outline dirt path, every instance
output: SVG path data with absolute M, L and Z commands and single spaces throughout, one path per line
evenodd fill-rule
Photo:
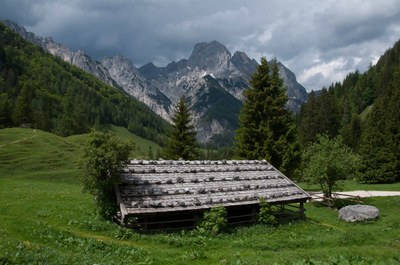
M 34 138 L 36 135 L 36 129 L 33 129 L 33 136 L 29 137 L 26 137 L 22 139 L 7 143 L 3 144 L 0 145 L 0 149 L 1 148 L 7 145 L 14 144 Z
M 334 193 L 334 197 L 343 199 L 351 197 L 357 197 L 362 198 L 371 197 L 375 197 L 396 196 L 400 196 L 400 191 L 373 191 L 358 190 L 354 191 L 338 192 Z M 323 197 L 323 193 L 321 192 L 309 192 L 310 196 L 311 194 L 312 200 L 319 200 Z

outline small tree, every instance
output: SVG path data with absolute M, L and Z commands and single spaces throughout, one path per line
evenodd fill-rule
M 348 175 L 355 173 L 360 166 L 361 162 L 360 157 L 352 152 L 350 148 L 344 145 L 341 138 L 339 137 L 332 139 L 325 135 L 318 135 L 316 142 L 305 149 L 303 156 L 303 173 L 304 177 L 307 182 L 319 184 L 324 194 L 324 198 L 331 198 L 332 191 L 341 189 L 338 181 L 346 179 Z
M 134 143 L 121 140 L 121 139 L 109 133 L 103 133 L 95 131 L 91 133 L 86 149 L 85 147 L 84 159 L 81 165 L 84 172 L 83 178 L 84 190 L 93 195 L 99 211 L 100 215 L 105 218 L 109 219 L 113 217 L 117 209 L 116 198 L 114 189 L 114 185 L 119 182 L 120 172 L 128 160 L 130 153 L 134 148 Z
M 168 143 L 167 142 L 166 153 L 167 157 L 171 159 L 177 159 L 181 158 L 185 160 L 193 160 L 199 157 L 198 145 L 194 128 L 189 110 L 185 104 L 184 97 L 180 97 L 179 101 L 178 101 L 174 115 L 172 119 L 174 123 L 173 130 L 171 137 Z

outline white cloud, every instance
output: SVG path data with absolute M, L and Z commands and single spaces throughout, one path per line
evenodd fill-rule
M 328 62 L 319 63 L 309 68 L 304 70 L 299 74 L 298 79 L 301 83 L 308 83 L 310 79 L 317 75 L 321 76 L 326 79 L 327 79 L 328 83 L 333 75 L 340 79 L 344 78 L 346 73 L 343 73 L 344 68 L 347 64 L 348 62 L 346 59 L 342 58 L 338 58 L 338 59 Z

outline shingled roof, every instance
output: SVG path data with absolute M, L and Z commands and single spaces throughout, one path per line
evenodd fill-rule
M 122 219 L 128 215 L 132 216 L 180 211 L 208 209 L 217 206 L 238 206 L 258 204 L 260 197 L 264 197 L 268 202 L 273 203 L 305 202 L 310 196 L 265 160 L 260 161 L 256 160 L 201 161 L 189 161 L 155 160 L 151 161 L 141 160 L 132 160 L 123 171 L 122 178 L 122 183 L 116 186 L 116 192 L 122 215 Z

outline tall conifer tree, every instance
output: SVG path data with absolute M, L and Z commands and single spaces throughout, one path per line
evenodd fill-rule
M 334 95 L 326 89 L 322 89 L 319 96 L 316 96 L 314 92 L 311 93 L 307 102 L 302 106 L 300 114 L 300 121 L 299 132 L 301 141 L 304 147 L 305 146 L 316 141 L 318 134 L 324 134 L 332 138 L 334 138 L 338 134 L 340 126 L 340 113 L 337 101 Z
M 240 115 L 240 126 L 236 134 L 235 142 L 237 155 L 241 158 L 252 159 L 266 159 L 273 165 L 286 173 L 290 173 L 295 169 L 299 156 L 299 146 L 296 140 L 294 128 L 295 128 L 293 119 L 290 113 L 285 109 L 285 105 L 288 99 L 286 95 L 282 80 L 279 75 L 279 70 L 276 60 L 272 65 L 272 70 L 264 56 L 260 64 L 250 80 L 251 87 L 244 92 L 245 100 Z
M 32 122 L 32 108 L 31 104 L 32 98 L 32 94 L 30 89 L 28 85 L 24 84 L 16 100 L 13 116 L 14 122 L 17 125 L 28 124 Z
M 198 159 L 199 155 L 198 144 L 196 138 L 196 133 L 193 126 L 192 121 L 191 115 L 184 100 L 184 97 L 180 97 L 175 110 L 174 116 L 172 119 L 174 123 L 173 130 L 171 137 L 167 145 L 166 150 L 166 154 L 169 159 L 177 159 L 181 158 L 185 160 L 191 160 Z

